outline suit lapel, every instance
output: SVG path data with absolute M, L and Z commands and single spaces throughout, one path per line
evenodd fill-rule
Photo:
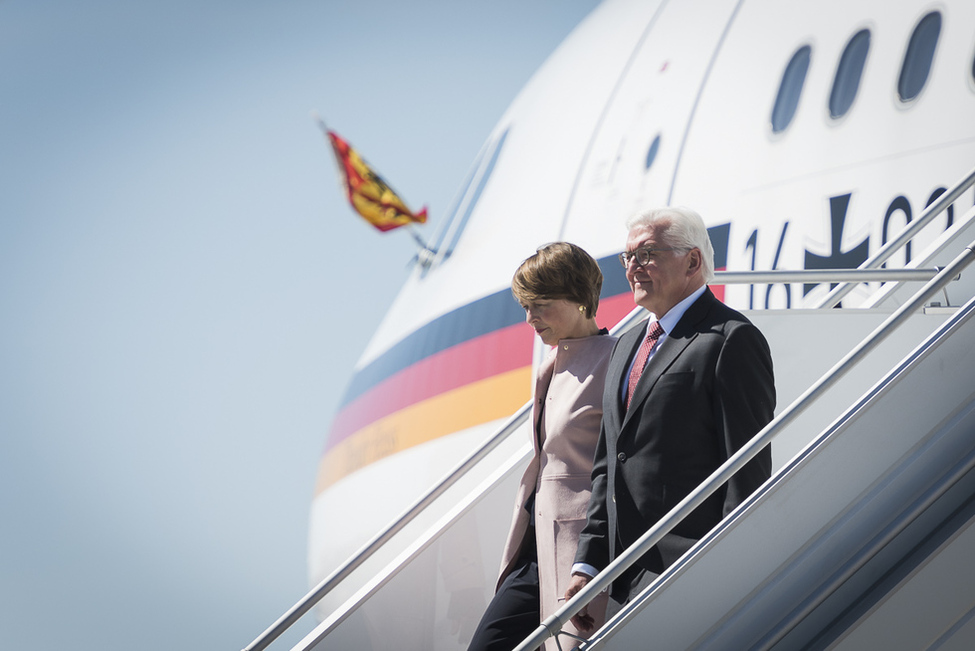
M 704 294 L 690 306 L 651 358 L 637 384 L 631 403 L 631 409 L 627 410 L 622 425 L 626 426 L 630 419 L 631 415 L 640 411 L 635 407 L 646 400 L 654 385 L 660 377 L 673 363 L 696 337 L 698 333 L 696 327 L 706 315 L 714 298 L 709 289 L 706 289 Z

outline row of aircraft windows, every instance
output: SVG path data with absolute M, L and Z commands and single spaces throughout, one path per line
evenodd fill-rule
M 933 11 L 923 17 L 913 31 L 905 53 L 897 83 L 897 92 L 901 102 L 908 103 L 920 94 L 929 76 L 942 26 L 941 12 Z M 861 29 L 849 39 L 838 64 L 828 102 L 829 115 L 834 119 L 842 118 L 852 107 L 858 91 L 871 43 L 870 29 Z M 468 196 L 468 191 L 482 159 L 479 157 L 459 199 L 450 210 L 433 248 L 443 258 L 449 257 L 457 244 L 497 161 L 508 132 L 506 131 L 490 149 L 489 163 L 481 175 L 473 196 Z M 783 75 L 771 115 L 771 126 L 774 133 L 783 132 L 791 123 L 795 115 L 812 56 L 811 45 L 803 45 L 792 56 Z M 650 145 L 644 163 L 647 170 L 652 166 L 660 147 L 659 133 Z M 465 208 L 456 227 L 454 223 L 461 207 Z M 973 59 L 971 74 L 975 83 L 975 59 Z M 423 266 L 428 267 L 431 261 L 425 261 Z
M 897 82 L 897 93 L 901 102 L 908 103 L 918 96 L 928 80 L 942 26 L 941 12 L 934 11 L 925 15 L 917 24 L 907 46 Z M 835 120 L 843 116 L 850 110 L 858 91 L 871 41 L 870 29 L 861 29 L 850 38 L 841 56 L 834 78 L 828 104 L 830 116 Z M 773 133 L 783 132 L 791 123 L 795 115 L 812 56 L 812 46 L 804 45 L 795 52 L 785 69 L 772 111 L 771 126 Z M 975 81 L 975 59 L 972 65 L 972 76 Z

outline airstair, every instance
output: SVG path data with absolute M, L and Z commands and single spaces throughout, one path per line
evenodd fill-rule
M 771 440 L 774 469 L 770 480 L 586 642 L 559 635 L 560 648 L 605 649 L 975 649 L 975 429 L 975 267 L 963 271 L 975 258 L 975 207 L 958 207 L 975 182 L 975 169 L 857 270 L 721 273 L 717 283 L 836 283 L 817 308 L 748 312 L 771 344 L 779 406 L 775 420 L 522 644 L 519 649 L 535 649 L 577 611 Z M 518 481 L 531 453 L 526 406 L 483 446 L 252 643 L 246 651 L 265 649 L 293 623 L 318 618 L 293 650 L 360 649 L 464 649 L 491 595 Z M 893 253 L 953 203 L 961 217 L 904 269 L 882 268 Z M 867 281 L 872 291 L 857 307 L 837 307 L 852 287 Z M 621 332 L 643 318 L 638 309 L 616 328 Z

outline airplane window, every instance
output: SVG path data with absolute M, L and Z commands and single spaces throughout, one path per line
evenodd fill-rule
M 811 54 L 811 46 L 805 45 L 796 51 L 785 69 L 773 109 L 771 119 L 773 133 L 779 133 L 785 130 L 791 122 L 795 114 L 810 62 Z
M 942 18 L 940 12 L 931 12 L 921 19 L 912 35 L 906 51 L 898 83 L 898 93 L 901 101 L 906 102 L 912 100 L 918 96 L 927 81 L 933 61 L 936 47 L 940 33 Z
M 645 170 L 649 170 L 653 163 L 658 153 L 659 148 L 660 144 L 660 135 L 658 134 L 654 139 L 650 146 L 647 154 L 645 166 Z
M 831 117 L 835 119 L 843 116 L 848 112 L 857 94 L 859 86 L 870 45 L 871 35 L 869 29 L 863 29 L 852 37 L 846 47 L 840 59 L 829 100 L 829 108 Z

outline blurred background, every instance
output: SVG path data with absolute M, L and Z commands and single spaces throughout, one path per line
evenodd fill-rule
M 354 364 L 407 275 L 416 248 L 405 230 L 380 234 L 351 211 L 339 187 L 332 153 L 309 114 L 314 111 L 348 140 L 415 210 L 428 205 L 431 219 L 419 232 L 430 237 L 494 124 L 540 63 L 596 4 L 595 0 L 496 0 L 490 3 L 309 1 L 257 2 L 0 1 L 0 631 L 5 649 L 242 649 L 306 592 L 307 519 L 320 452 Z

